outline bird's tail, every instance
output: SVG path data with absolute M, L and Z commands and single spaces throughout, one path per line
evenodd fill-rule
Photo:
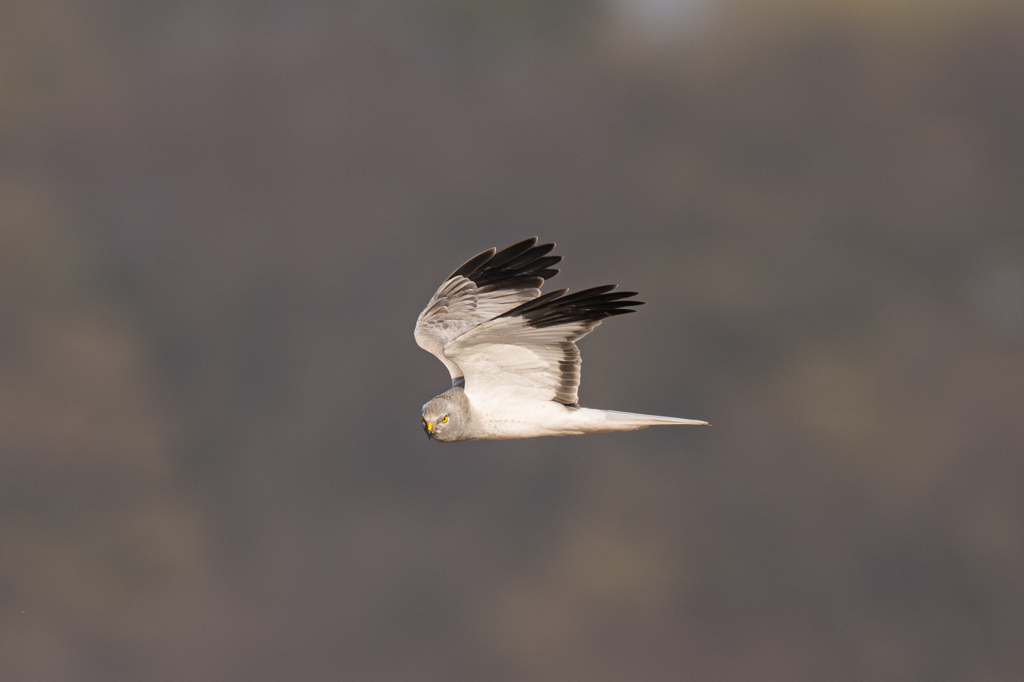
M 615 411 L 581 408 L 577 411 L 582 420 L 586 422 L 588 432 L 619 431 L 637 430 L 656 425 L 708 425 L 707 421 Z

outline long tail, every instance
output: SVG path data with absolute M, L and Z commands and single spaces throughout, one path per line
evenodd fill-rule
M 707 421 L 633 413 L 585 408 L 579 408 L 577 412 L 580 421 L 587 432 L 603 432 L 637 430 L 656 425 L 708 425 Z

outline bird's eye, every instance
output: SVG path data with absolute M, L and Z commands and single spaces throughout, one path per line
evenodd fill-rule
M 442 417 L 441 422 L 443 423 L 447 423 L 448 421 L 448 416 L 446 415 Z

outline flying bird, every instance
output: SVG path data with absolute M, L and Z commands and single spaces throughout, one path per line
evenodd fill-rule
M 452 388 L 423 405 L 421 422 L 429 438 L 444 442 L 484 439 L 507 439 L 634 430 L 654 425 L 706 425 L 703 421 L 579 407 L 577 392 L 580 381 L 581 355 L 575 343 L 608 317 L 630 313 L 643 302 L 631 299 L 636 292 L 613 292 L 618 285 L 605 285 L 567 294 L 567 289 L 541 294 L 541 285 L 560 271 L 551 267 L 562 260 L 561 256 L 549 256 L 554 243 L 537 245 L 537 238 L 530 238 L 497 251 L 494 247 L 473 257 L 446 278 L 417 319 L 414 336 L 418 345 L 438 357 L 451 373 Z

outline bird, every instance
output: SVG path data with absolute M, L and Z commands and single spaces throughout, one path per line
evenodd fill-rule
M 499 250 L 491 248 L 469 259 L 444 280 L 416 321 L 414 336 L 418 345 L 440 359 L 451 375 L 452 387 L 423 405 L 421 421 L 428 438 L 440 442 L 541 437 L 635 430 L 655 425 L 707 425 L 706 421 L 587 408 L 579 406 L 581 355 L 575 343 L 609 317 L 631 313 L 644 302 L 633 299 L 637 292 L 614 291 L 618 285 L 597 286 L 569 294 L 566 288 L 542 294 L 541 285 L 561 271 L 551 268 L 563 259 L 549 254 L 554 248 L 554 243 L 538 244 L 535 236 Z

